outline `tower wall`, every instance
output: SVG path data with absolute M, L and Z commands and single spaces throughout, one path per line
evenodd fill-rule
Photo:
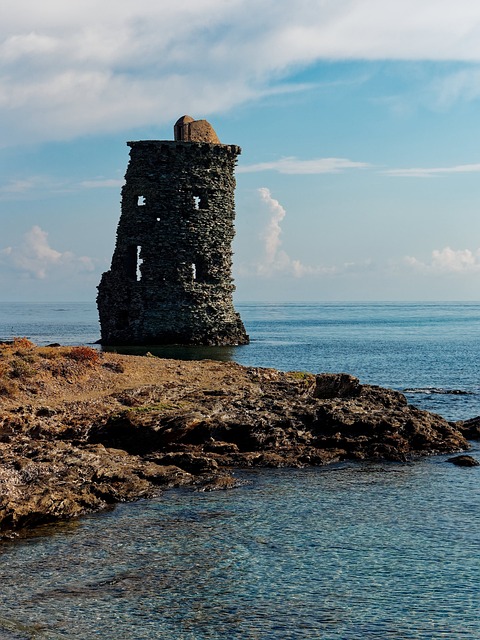
M 172 141 L 140 141 L 127 143 L 132 148 L 122 193 L 122 210 L 117 232 L 117 240 L 110 270 L 102 275 L 97 298 L 101 328 L 101 343 L 107 345 L 144 344 L 195 344 L 218 345 L 247 343 L 248 337 L 240 318 L 233 307 L 232 252 L 231 246 L 234 235 L 234 170 L 237 157 L 241 151 L 238 146 L 196 142 Z

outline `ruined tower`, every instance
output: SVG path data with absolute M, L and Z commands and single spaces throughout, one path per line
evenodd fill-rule
M 211 125 L 205 120 L 196 121 L 184 115 L 174 126 L 174 141 L 145 141 L 127 142 L 131 149 L 122 195 L 121 215 L 117 231 L 117 239 L 110 270 L 104 273 L 98 288 L 97 301 L 101 327 L 101 344 L 108 345 L 186 344 L 201 345 L 231 345 L 248 343 L 248 337 L 240 317 L 233 308 L 232 251 L 231 245 L 234 235 L 234 169 L 241 147 L 221 144 Z

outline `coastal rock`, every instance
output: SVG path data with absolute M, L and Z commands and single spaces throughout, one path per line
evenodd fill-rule
M 456 429 L 458 429 L 466 439 L 471 440 L 480 440 L 480 416 L 477 416 L 468 420 L 460 421 L 453 423 Z
M 469 467 L 480 466 L 480 462 L 471 456 L 469 455 L 463 455 L 450 458 L 447 461 L 457 466 Z
M 315 385 L 313 392 L 314 397 L 323 399 L 339 397 L 352 397 L 358 395 L 362 389 L 358 378 L 348 374 L 343 373 L 337 374 L 332 374 L 326 373 L 316 376 Z
M 232 469 L 244 467 L 302 467 L 349 460 L 379 460 L 404 461 L 416 456 L 466 450 L 469 445 L 457 427 L 436 415 L 409 406 L 403 393 L 363 384 L 348 374 L 311 374 L 241 366 L 230 362 L 187 362 L 101 353 L 88 348 L 36 348 L 26 343 L 0 347 L 4 386 L 0 394 L 0 536 L 55 519 L 76 517 L 91 511 L 105 509 L 118 502 L 152 496 L 165 488 L 187 485 L 207 490 L 236 486 Z
M 296 372 L 288 374 L 269 370 L 239 368 L 237 382 L 245 381 L 243 385 L 230 384 L 221 388 L 221 395 L 205 389 L 190 389 L 180 405 L 172 411 L 168 404 L 150 405 L 148 412 L 138 406 L 93 425 L 88 433 L 88 442 L 102 442 L 105 446 L 121 448 L 135 455 L 156 454 L 156 461 L 162 463 L 168 461 L 192 473 L 207 471 L 214 461 L 219 467 L 244 466 L 303 466 L 341 460 L 389 460 L 404 461 L 410 456 L 445 452 L 463 449 L 468 446 L 459 432 L 440 417 L 409 406 L 403 393 L 362 384 L 357 379 L 346 374 L 301 375 Z M 158 398 L 161 392 L 150 389 L 150 398 Z
M 217 470 L 219 466 L 217 462 L 212 458 L 205 455 L 196 455 L 192 453 L 183 451 L 184 452 L 170 452 L 155 458 L 153 458 L 157 464 L 170 466 L 173 465 L 183 470 L 193 474 L 209 473 Z
M 24 437 L 18 439 L 13 447 L 4 444 L 0 444 L 0 535 L 8 531 L 56 520 L 77 517 L 89 512 L 104 509 L 113 504 L 154 495 L 157 487 L 173 487 L 191 483 L 194 479 L 191 475 L 173 465 L 159 465 L 127 454 L 120 450 L 108 449 L 100 445 L 88 445 L 80 448 L 66 442 L 33 441 Z

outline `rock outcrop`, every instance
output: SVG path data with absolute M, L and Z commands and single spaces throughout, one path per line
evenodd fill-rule
M 165 488 L 190 484 L 207 490 L 235 486 L 234 467 L 298 467 L 350 460 L 378 460 L 405 461 L 415 456 L 467 450 L 469 444 L 455 426 L 438 416 L 409 406 L 402 393 L 360 383 L 357 378 L 346 374 L 283 373 L 272 369 L 248 368 L 236 364 L 210 361 L 188 362 L 100 353 L 86 347 L 62 348 L 38 348 L 21 341 L 14 345 L 0 347 L 0 534 L 5 535 L 39 523 L 76 516 L 120 502 L 154 495 Z
M 468 420 L 464 420 L 454 423 L 455 428 L 459 430 L 464 436 L 466 438 L 470 440 L 480 440 L 480 416 L 477 416 Z
M 466 467 L 471 467 L 480 466 L 480 462 L 476 459 L 469 455 L 459 455 L 461 456 L 456 456 L 448 459 L 447 461 L 457 466 Z

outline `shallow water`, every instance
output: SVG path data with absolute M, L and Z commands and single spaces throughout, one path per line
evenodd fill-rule
M 0 639 L 55 638 L 229 639 L 318 638 L 322 640 L 480 638 L 479 602 L 480 468 L 457 468 L 439 457 L 404 465 L 347 465 L 316 469 L 236 472 L 246 484 L 230 492 L 203 493 L 181 490 L 168 492 L 153 501 L 141 501 L 70 523 L 42 528 L 30 539 L 0 545 Z M 170 350 L 169 356 L 231 358 L 248 365 L 315 371 L 349 371 L 365 382 L 414 390 L 406 395 L 417 405 L 435 410 L 451 420 L 480 414 L 478 364 L 480 360 L 480 304 L 403 305 L 391 304 L 237 305 L 253 339 L 251 345 L 224 350 Z M 35 342 L 88 343 L 99 338 L 94 306 L 70 304 L 0 310 L 0 335 L 29 335 Z M 7 333 L 7 321 L 24 318 Z M 477 444 L 472 454 L 480 458 Z
M 381 639 L 480 638 L 478 574 L 480 570 L 480 515 L 479 472 L 447 465 L 440 457 L 409 465 L 338 466 L 334 468 L 237 473 L 247 484 L 231 492 L 201 493 L 174 490 L 155 500 L 120 506 L 111 513 L 92 516 L 75 523 L 42 529 L 51 534 L 3 546 L 0 574 L 2 615 L 26 624 L 36 623 L 38 638 L 174 638 L 191 639 L 264 638 Z

